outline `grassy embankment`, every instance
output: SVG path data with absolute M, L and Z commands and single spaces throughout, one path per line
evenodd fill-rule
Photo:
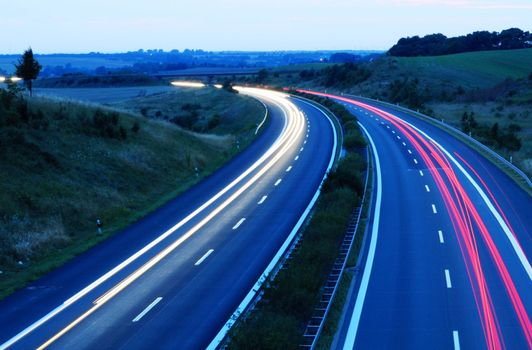
M 468 133 L 471 132 L 472 136 L 494 149 L 505 158 L 513 157 L 514 162 L 530 176 L 532 175 L 532 69 L 529 64 L 532 60 L 532 49 L 519 50 L 479 52 L 433 57 L 387 58 L 388 63 L 397 69 L 388 68 L 399 80 L 409 76 L 418 78 L 417 91 L 421 98 L 419 108 L 427 114 L 454 126 Z M 359 93 L 377 94 L 382 99 L 387 99 L 382 88 L 372 91 L 376 86 L 374 82 L 360 89 Z M 387 69 L 382 69 L 372 80 L 384 76 Z M 515 143 L 518 138 L 520 145 Z M 473 125 L 469 122 L 473 118 Z
M 235 140 L 239 138 L 243 147 L 252 140 L 257 123 L 264 117 L 264 109 L 260 103 L 247 97 L 218 90 L 211 89 L 200 92 L 178 92 L 168 95 L 157 95 L 161 105 L 172 104 L 176 98 L 181 105 L 196 103 L 202 105 L 195 109 L 195 120 L 202 125 L 207 124 L 217 114 L 220 123 L 199 133 L 190 131 L 171 122 L 96 106 L 36 97 L 30 99 L 10 96 L 5 90 L 0 90 L 0 181 L 3 187 L 0 196 L 0 298 L 5 296 L 120 230 L 180 193 L 220 166 L 237 152 Z M 189 118 L 190 109 L 177 108 L 165 110 L 175 118 Z M 95 219 L 100 217 L 106 226 L 103 236 L 96 236 Z M 195 176 L 195 167 L 200 169 L 200 176 Z
M 344 130 L 344 145 L 348 154 L 340 160 L 335 170 L 331 172 L 326 180 L 312 216 L 304 227 L 299 248 L 292 253 L 291 258 L 273 279 L 266 282 L 263 296 L 256 306 L 243 317 L 230 333 L 228 349 L 297 349 L 302 342 L 302 334 L 318 300 L 322 286 L 338 253 L 339 248 L 353 210 L 360 198 L 363 186 L 362 177 L 366 167 L 365 161 L 358 153 L 364 142 L 352 115 L 340 105 L 320 99 L 339 117 Z

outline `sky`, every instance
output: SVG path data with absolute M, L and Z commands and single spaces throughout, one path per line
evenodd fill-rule
M 532 31 L 532 0 L 269 0 L 265 1 L 245 0 L 58 0 L 0 0 L 0 53 L 19 53 L 31 46 L 36 53 L 66 53 L 135 51 L 139 49 L 201 49 L 213 51 L 232 50 L 384 50 L 390 48 L 400 37 L 438 33 L 453 37 L 479 30 L 499 31 L 511 27 Z

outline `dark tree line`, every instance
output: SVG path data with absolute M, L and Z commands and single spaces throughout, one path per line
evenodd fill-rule
M 322 83 L 327 87 L 345 87 L 355 85 L 364 81 L 368 79 L 371 75 L 371 71 L 363 66 L 353 63 L 344 63 L 346 64 L 339 65 L 335 64 L 335 65 L 324 68 L 321 72 L 322 76 Z
M 527 31 L 525 32 L 518 28 L 511 28 L 499 32 L 479 31 L 462 36 L 449 38 L 442 34 L 433 34 L 422 37 L 416 36 L 412 37 L 402 38 L 388 51 L 388 55 L 395 56 L 432 56 L 452 54 L 466 52 L 496 50 L 506 50 L 513 49 L 532 48 L 532 34 Z

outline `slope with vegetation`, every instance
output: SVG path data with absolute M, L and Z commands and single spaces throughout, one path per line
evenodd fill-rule
M 205 133 L 192 132 L 166 121 L 111 109 L 72 102 L 52 100 L 40 97 L 27 98 L 12 90 L 8 91 L 0 89 L 0 181 L 3 187 L 0 196 L 0 298 L 119 230 L 178 194 L 220 166 L 238 151 L 235 141 L 237 137 L 248 142 L 253 138 L 256 125 L 264 115 L 263 106 L 247 97 L 224 92 L 235 106 L 218 105 L 219 125 Z M 97 236 L 95 222 L 98 217 L 104 222 L 104 235 Z M 203 102 L 187 100 L 182 96 L 182 104 Z M 210 100 L 213 109 L 216 104 L 217 95 Z M 199 119 L 203 118 L 203 111 L 198 109 Z M 198 167 L 200 176 L 195 176 Z

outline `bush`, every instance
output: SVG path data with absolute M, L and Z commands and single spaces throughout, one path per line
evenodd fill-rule
M 399 103 L 406 104 L 410 108 L 417 109 L 422 108 L 427 99 L 419 90 L 419 81 L 416 79 L 410 79 L 406 78 L 402 80 L 396 79 L 390 84 L 388 88 L 388 92 L 389 100 L 393 103 Z M 443 99 L 447 99 L 448 98 L 445 91 L 443 91 L 444 94 Z
M 353 130 L 350 130 L 344 134 L 344 146 L 346 150 L 351 151 L 355 151 L 365 147 L 366 143 L 366 142 L 362 135 L 358 132 L 354 132 Z
M 331 67 L 324 68 L 322 71 L 323 78 L 322 81 L 323 85 L 327 87 L 346 87 L 355 85 L 360 83 L 368 79 L 371 75 L 371 71 L 363 66 L 358 64 L 350 63 L 346 63 L 341 65 L 336 65 L 336 64 Z
M 135 122 L 134 123 L 131 129 L 134 133 L 138 133 L 140 129 L 140 125 L 137 121 Z
M 119 124 L 120 119 L 120 115 L 116 112 L 108 112 L 98 109 L 94 112 L 90 126 L 92 127 L 92 133 L 89 129 L 87 132 L 95 134 L 101 137 L 109 138 L 113 138 L 117 139 L 122 140 L 126 139 L 127 133 L 124 127 Z
M 190 130 L 194 129 L 194 128 L 197 122 L 198 124 L 199 119 L 199 115 L 197 111 L 193 111 L 191 112 L 183 115 L 179 115 L 171 119 L 170 121 L 175 124 L 179 126 Z
M 216 114 L 209 120 L 208 125 L 208 129 L 213 129 L 217 127 L 221 123 L 222 119 L 220 115 Z

